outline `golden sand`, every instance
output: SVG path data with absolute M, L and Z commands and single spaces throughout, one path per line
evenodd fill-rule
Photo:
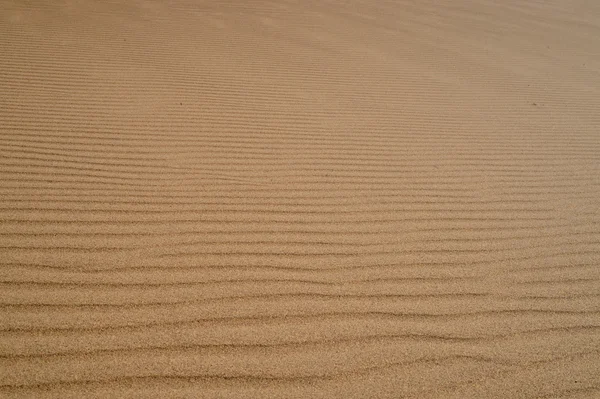
M 506 0 L 191 1 L 119 0 L 46 1 L 0 0 L 0 396 L 10 398 L 168 398 L 591 398 L 600 396 L 600 2 L 579 0 Z

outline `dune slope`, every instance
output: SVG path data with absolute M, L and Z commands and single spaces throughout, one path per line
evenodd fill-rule
M 0 397 L 389 398 L 471 398 L 600 398 L 600 2 L 579 0 L 335 1 L 64 0 L 55 2 L 0 0 Z

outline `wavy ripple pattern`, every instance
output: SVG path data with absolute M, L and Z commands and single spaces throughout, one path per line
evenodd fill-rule
M 600 398 L 600 35 L 600 3 L 581 0 L 335 1 L 84 0 L 55 2 L 0 0 L 0 396 L 14 398 L 149 397 L 240 398 Z

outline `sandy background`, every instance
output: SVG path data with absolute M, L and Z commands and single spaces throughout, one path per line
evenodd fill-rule
M 600 398 L 600 2 L 579 0 L 335 1 L 172 1 L 128 0 L 42 1 L 0 0 L 0 396 L 11 398 L 149 397 L 240 398 Z

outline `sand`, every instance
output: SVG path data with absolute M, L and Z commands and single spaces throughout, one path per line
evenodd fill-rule
M 600 2 L 579 0 L 333 1 L 82 0 L 78 1 L 0 0 L 0 398 L 169 398 L 600 398 Z

